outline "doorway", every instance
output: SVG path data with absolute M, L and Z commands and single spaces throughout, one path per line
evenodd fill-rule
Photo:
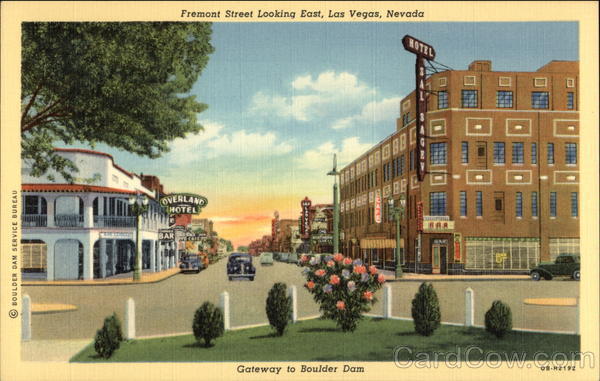
M 437 274 L 447 274 L 447 261 L 448 243 L 448 239 L 433 239 L 432 242 L 431 252 L 432 254 L 432 273 Z

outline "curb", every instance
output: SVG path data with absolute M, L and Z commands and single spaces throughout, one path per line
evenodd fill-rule
M 477 281 L 527 281 L 531 280 L 528 276 L 523 278 L 450 278 L 446 279 L 432 278 L 423 278 L 393 279 L 395 278 L 385 280 L 387 284 L 387 282 L 393 283 L 396 282 L 461 282 L 470 281 L 468 282 Z
M 571 335 L 575 335 L 579 336 L 578 332 L 572 331 L 562 331 L 546 330 L 542 330 L 522 328 L 512 328 L 513 331 L 521 332 L 536 333 L 554 334 Z M 485 329 L 484 325 L 475 324 L 471 326 L 466 326 L 462 323 L 448 322 L 441 321 L 440 324 L 468 328 L 472 328 Z M 386 319 L 393 320 L 412 321 L 414 320 L 411 318 L 392 316 Z M 378 318 L 385 319 L 382 315 L 370 314 L 364 314 L 364 316 L 374 318 Z
M 20 286 L 78 286 L 119 286 L 134 285 L 151 284 L 161 282 L 174 276 L 181 273 L 178 271 L 170 274 L 166 274 L 164 277 L 154 280 L 150 280 L 144 281 L 134 282 L 128 279 L 120 278 L 124 280 L 98 281 L 69 281 L 72 283 L 65 283 L 61 281 L 43 281 L 35 282 L 37 281 L 22 282 Z M 81 283 L 74 283 L 79 282 Z

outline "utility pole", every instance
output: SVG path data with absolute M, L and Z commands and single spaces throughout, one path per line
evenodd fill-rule
M 326 174 L 334 176 L 333 195 L 334 210 L 333 211 L 333 253 L 339 253 L 339 208 L 338 191 L 337 176 L 340 174 L 337 170 L 337 160 L 336 155 L 334 152 L 333 161 L 333 170 Z

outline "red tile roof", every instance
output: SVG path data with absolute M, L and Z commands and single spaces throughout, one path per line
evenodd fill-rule
M 132 194 L 136 194 L 137 192 L 133 190 L 122 189 L 100 186 L 77 184 L 22 184 L 22 191 L 27 192 L 62 192 L 85 193 L 111 193 Z

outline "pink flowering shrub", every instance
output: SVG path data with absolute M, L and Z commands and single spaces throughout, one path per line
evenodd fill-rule
M 363 314 L 369 311 L 375 302 L 374 293 L 381 287 L 385 280 L 383 274 L 379 274 L 375 266 L 366 267 L 360 259 L 353 260 L 338 253 L 334 255 L 309 257 L 305 255 L 301 256 L 299 263 L 304 266 L 303 273 L 307 280 L 305 286 L 312 295 L 315 301 L 319 304 L 323 317 L 334 320 L 343 331 L 354 331 Z

